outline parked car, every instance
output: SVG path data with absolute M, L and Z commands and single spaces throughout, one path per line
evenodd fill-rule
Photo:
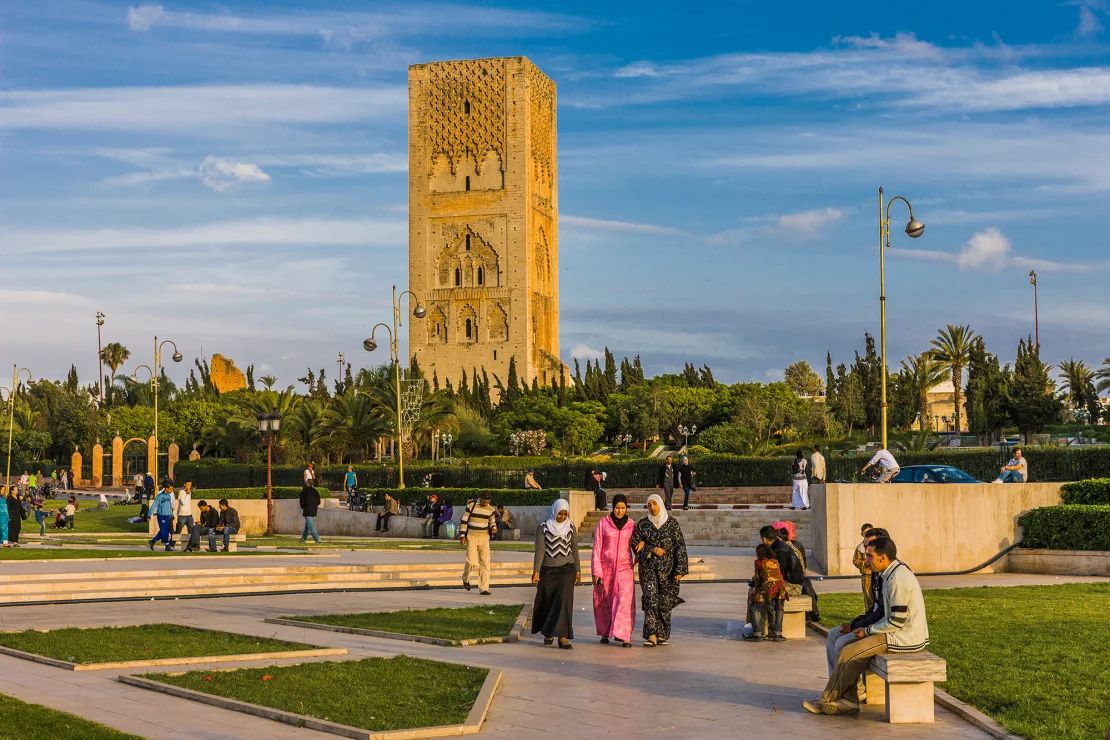
M 890 481 L 893 483 L 980 483 L 980 481 L 961 469 L 945 465 L 909 465 L 901 468 L 899 473 Z

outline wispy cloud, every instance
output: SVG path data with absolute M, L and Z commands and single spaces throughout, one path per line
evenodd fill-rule
M 374 219 L 343 219 L 262 217 L 258 218 L 228 220 L 184 227 L 79 229 L 61 230 L 30 230 L 10 229 L 0 234 L 0 248 L 10 252 L 83 251 L 103 251 L 125 249 L 158 249 L 227 246 L 242 247 L 265 246 L 402 246 L 407 239 L 407 223 L 400 221 L 385 221 Z
M 913 259 L 931 262 L 953 264 L 962 270 L 983 270 L 995 272 L 1010 268 L 1035 269 L 1051 272 L 1079 272 L 1091 269 L 1088 265 L 1030 258 L 1014 254 L 1012 241 L 997 228 L 992 227 L 973 234 L 959 252 L 907 249 L 900 248 L 896 250 L 897 254 Z
M 1100 35 L 1104 28 L 1100 16 L 1105 15 L 1108 10 L 1106 0 L 1079 0 L 1073 4 L 1078 5 L 1078 22 L 1075 31 L 1075 36 L 1080 39 L 1089 39 Z
M 786 233 L 809 237 L 816 236 L 824 227 L 844 219 L 846 213 L 844 209 L 827 207 L 788 214 L 779 215 L 775 219 L 775 223 L 778 229 Z
M 238 185 L 247 183 L 268 182 L 272 178 L 255 163 L 229 160 L 208 155 L 201 164 L 198 170 L 198 175 L 202 183 L 207 187 L 220 192 L 228 190 Z
M 347 87 L 272 84 L 268 85 L 207 85 L 164 87 L 122 87 L 0 91 L 0 128 L 16 129 L 125 130 L 184 133 L 199 137 L 219 137 L 231 129 L 262 124 L 326 124 L 403 117 L 408 100 L 403 86 Z
M 682 234 L 681 230 L 672 227 L 616 220 L 609 220 L 569 215 L 560 215 L 559 219 L 561 224 L 582 232 L 610 232 L 659 235 L 664 236 L 674 236 Z

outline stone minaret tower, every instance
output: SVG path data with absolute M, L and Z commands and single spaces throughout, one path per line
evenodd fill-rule
M 462 374 L 477 369 L 506 381 L 510 358 L 515 358 L 518 376 L 530 384 L 534 378 L 548 385 L 565 370 L 559 358 L 558 317 L 558 282 L 556 100 L 555 84 L 524 56 L 416 64 L 409 69 L 409 287 L 429 310 L 426 319 L 408 321 L 410 348 L 429 382 L 434 372 L 443 386 L 449 379 L 456 387 Z

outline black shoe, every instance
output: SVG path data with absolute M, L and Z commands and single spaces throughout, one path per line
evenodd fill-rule
M 487 596 L 492 594 L 489 590 L 483 590 L 485 591 L 481 591 L 480 590 L 479 595 Z
M 602 637 L 600 640 L 600 644 L 606 644 L 606 645 L 610 643 L 610 641 L 608 637 Z
M 691 508 L 688 506 L 683 506 L 682 509 L 683 511 L 687 511 Z
M 152 540 L 148 542 L 148 547 L 150 551 L 153 551 L 154 547 L 154 541 Z
M 470 591 L 472 587 L 469 581 L 464 579 L 462 582 L 465 590 Z
M 630 648 L 632 647 L 632 643 L 630 642 L 622 642 L 622 647 L 626 648 Z

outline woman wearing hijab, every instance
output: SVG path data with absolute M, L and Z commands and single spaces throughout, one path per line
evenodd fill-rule
M 9 535 L 9 521 L 8 510 L 6 504 L 6 498 L 8 494 L 8 486 L 0 486 L 0 539 L 3 547 L 8 547 L 9 543 L 8 539 Z
M 647 506 L 649 514 L 636 524 L 630 541 L 638 561 L 644 617 L 643 633 L 645 646 L 651 647 L 668 644 L 671 628 L 671 611 L 684 601 L 679 595 L 681 579 L 689 572 L 687 551 L 681 530 L 676 520 L 669 516 L 661 496 L 654 494 L 648 498 Z
M 560 649 L 571 649 L 574 586 L 581 583 L 581 572 L 576 530 L 569 518 L 569 503 L 563 499 L 557 499 L 552 506 L 550 518 L 537 528 L 535 543 L 535 553 L 532 583 L 538 585 L 532 616 L 532 635 L 542 631 L 545 645 L 549 645 L 557 638 Z
M 635 589 L 631 543 L 634 526 L 627 514 L 627 497 L 619 493 L 613 497 L 611 513 L 599 522 L 594 535 L 592 558 L 592 574 L 594 581 L 593 601 L 596 628 L 602 644 L 608 644 L 612 640 L 621 642 L 624 647 L 631 647 L 631 637 L 635 619 L 635 608 L 634 599 Z
M 23 508 L 19 498 L 15 490 L 10 490 L 3 504 L 6 506 L 9 518 L 7 539 L 14 545 L 18 545 L 20 535 L 23 512 Z

